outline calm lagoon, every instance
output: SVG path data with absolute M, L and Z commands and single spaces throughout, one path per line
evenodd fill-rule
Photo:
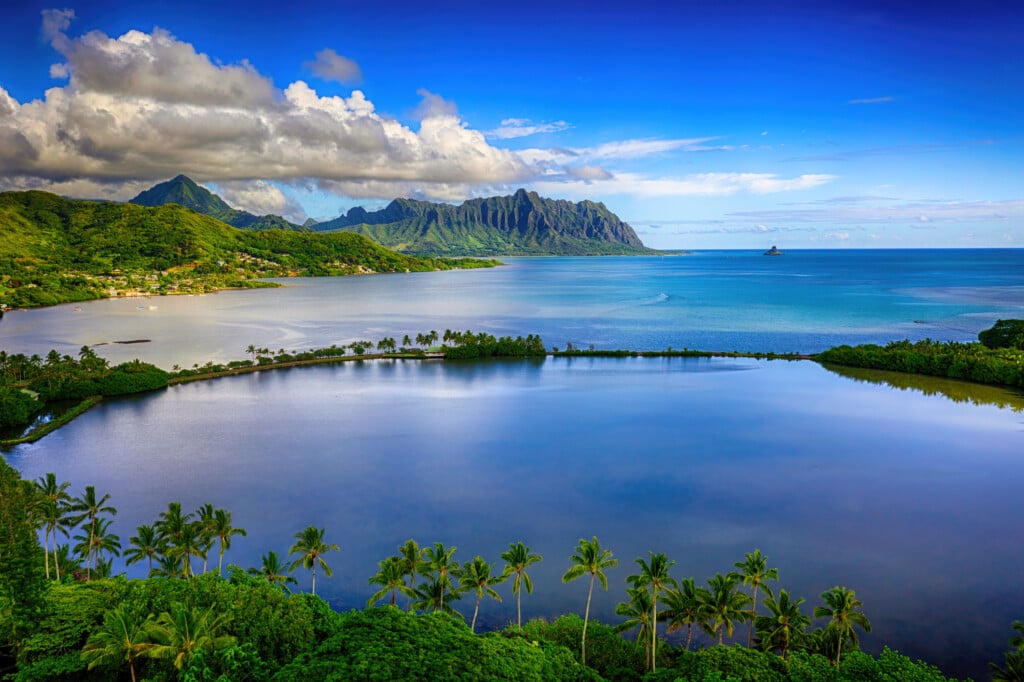
M 1024 399 L 988 388 L 964 402 L 965 384 L 929 381 L 905 389 L 901 378 L 859 373 L 854 380 L 809 362 L 671 359 L 547 359 L 542 361 L 469 363 L 374 361 L 266 372 L 180 386 L 140 398 L 108 401 L 36 444 L 17 447 L 6 458 L 29 479 L 54 471 L 77 492 L 92 484 L 120 510 L 113 526 L 125 545 L 137 525 L 152 522 L 171 500 L 191 510 L 206 502 L 228 509 L 250 535 L 236 540 L 225 561 L 253 567 L 268 549 L 286 553 L 295 531 L 314 523 L 342 550 L 328 558 L 336 574 L 317 588 L 337 609 L 363 606 L 376 565 L 408 538 L 457 546 L 460 561 L 479 554 L 491 561 L 518 539 L 545 557 L 533 573 L 536 593 L 524 597 L 524 618 L 582 610 L 586 586 L 559 582 L 578 538 L 596 535 L 622 562 L 610 575 L 611 593 L 595 595 L 594 616 L 611 623 L 636 557 L 660 550 L 677 562 L 672 574 L 704 580 L 759 547 L 780 570 L 780 586 L 816 605 L 820 593 L 837 584 L 854 588 L 875 628 L 862 642 L 872 652 L 885 642 L 948 672 L 984 678 L 986 661 L 1001 659 L 1012 621 L 1024 616 L 1018 569 L 1024 562 L 1024 525 L 1019 500 L 1024 478 Z M 80 345 L 148 337 L 151 343 L 98 347 L 114 361 L 139 357 L 165 365 L 243 358 L 247 344 L 297 349 L 450 327 L 503 334 L 540 333 L 549 345 L 645 348 L 678 347 L 812 352 L 836 343 L 915 338 L 971 339 L 998 317 L 1024 317 L 1024 253 L 988 252 L 815 252 L 776 259 L 730 252 L 661 259 L 519 259 L 498 270 L 292 281 L 287 288 L 204 296 L 107 301 L 8 314 L 0 324 L 0 346 L 9 352 L 75 352 Z M 515 616 L 507 585 L 504 603 L 481 606 L 484 626 L 499 627 Z
M 661 550 L 677 561 L 674 575 L 706 579 L 759 547 L 781 571 L 780 585 L 815 604 L 820 593 L 836 584 L 854 587 L 876 629 L 863 643 L 873 651 L 883 642 L 942 666 L 949 673 L 981 673 L 985 662 L 999 657 L 1011 621 L 1024 611 L 1018 583 L 1024 552 L 1019 496 L 1024 474 L 1024 415 L 1012 409 L 968 404 L 841 377 L 813 363 L 664 359 L 550 359 L 537 362 L 458 363 L 378 361 L 267 372 L 187 385 L 138 399 L 109 401 L 36 444 L 18 447 L 8 458 L 29 479 L 53 470 L 80 490 L 86 483 L 113 494 L 117 531 L 125 542 L 138 524 L 152 522 L 172 499 L 191 510 L 206 502 L 229 509 L 250 535 L 237 539 L 226 560 L 250 567 L 269 549 L 286 552 L 296 531 L 313 523 L 343 549 L 330 558 L 335 578 L 320 581 L 320 592 L 338 608 L 362 607 L 377 563 L 407 538 L 458 546 L 459 560 L 479 554 L 494 562 L 510 542 L 522 540 L 545 558 L 534 570 L 535 593 L 525 598 L 524 612 L 533 618 L 581 609 L 586 587 L 559 583 L 577 538 L 597 535 L 623 562 L 611 575 L 611 593 L 595 596 L 595 617 L 611 623 L 635 557 Z M 508 593 L 504 604 L 485 603 L 481 622 L 495 628 L 515 617 Z

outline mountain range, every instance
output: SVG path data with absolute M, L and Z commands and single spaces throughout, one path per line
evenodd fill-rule
M 577 203 L 540 197 L 537 193 L 520 189 L 512 195 L 468 200 L 458 206 L 406 199 L 396 199 L 380 210 L 371 212 L 357 206 L 336 219 L 312 225 L 314 231 L 338 230 L 358 232 L 389 248 L 415 255 L 597 255 L 650 253 L 630 226 L 600 203 L 583 201 Z
M 273 228 L 322 232 L 342 231 L 363 234 L 378 244 L 406 254 L 425 256 L 584 255 L 639 254 L 655 252 L 645 247 L 632 228 L 601 203 L 582 201 L 577 203 L 540 197 L 537 193 L 521 189 L 508 196 L 472 199 L 458 205 L 397 198 L 382 209 L 373 212 L 357 206 L 335 219 L 319 222 L 308 220 L 301 227 L 278 216 L 259 216 L 232 208 L 221 198 L 182 174 L 139 194 L 130 202 L 148 206 L 176 203 L 239 228 L 254 230 Z

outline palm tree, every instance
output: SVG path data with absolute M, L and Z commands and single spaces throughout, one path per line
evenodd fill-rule
M 332 571 L 329 565 L 324 559 L 322 555 L 330 551 L 336 551 L 340 548 L 335 544 L 329 544 L 324 542 L 325 529 L 318 529 L 312 525 L 294 535 L 296 542 L 289 551 L 289 555 L 297 554 L 301 556 L 290 565 L 289 570 L 293 570 L 299 566 L 312 571 L 312 593 L 315 597 L 316 568 L 318 564 L 322 567 L 326 577 L 332 577 Z
M 504 576 L 516 575 L 513 581 L 513 592 L 517 597 L 517 625 L 521 630 L 521 593 L 524 586 L 528 594 L 532 593 L 532 581 L 526 569 L 531 565 L 542 561 L 542 556 L 530 553 L 530 548 L 521 542 L 510 544 L 510 549 L 501 554 L 501 559 L 507 563 L 504 572 Z
M 237 638 L 220 633 L 230 622 L 230 617 L 225 613 L 215 613 L 212 609 L 198 610 L 176 602 L 170 610 L 159 614 L 151 633 L 157 642 L 148 653 L 154 658 L 172 658 L 175 667 L 180 670 L 188 663 L 197 651 L 212 652 L 234 644 Z
M 147 577 L 153 573 L 153 557 L 161 553 L 161 549 L 156 530 L 150 525 L 137 526 L 137 534 L 129 539 L 130 549 L 125 553 L 126 565 L 132 565 L 143 560 L 148 560 L 148 570 Z
M 445 585 L 436 575 L 430 582 L 423 583 L 415 589 L 415 598 L 412 605 L 416 609 L 440 611 L 465 619 L 463 615 L 452 607 L 449 602 L 461 599 L 459 592 L 449 592 L 448 601 L 444 601 Z
M 208 550 L 213 547 L 215 536 L 215 513 L 216 511 L 211 503 L 206 503 L 198 508 L 196 512 L 198 527 L 199 544 L 202 550 L 200 555 L 203 560 L 203 574 L 207 573 L 207 564 Z
M 420 548 L 414 539 L 409 539 L 399 547 L 399 556 L 401 557 L 404 574 L 408 575 L 409 581 L 408 586 L 411 590 L 415 590 L 415 579 L 416 575 L 421 573 L 423 566 L 423 559 L 425 552 L 425 548 Z M 407 610 L 411 610 L 412 606 L 412 597 L 410 597 L 407 604 Z
M 564 584 L 589 574 L 589 584 L 586 604 L 581 646 L 581 663 L 586 666 L 586 638 L 590 607 L 595 579 L 599 579 L 602 587 L 606 592 L 608 588 L 605 570 L 618 566 L 618 559 L 614 558 L 610 550 L 602 549 L 595 535 L 591 542 L 581 537 L 575 554 L 570 557 L 572 564 L 562 578 Z
M 1018 650 L 1006 652 L 1004 660 L 1006 667 L 1005 669 L 994 663 L 988 663 L 991 673 L 993 682 L 1024 682 L 1024 651 Z
M 111 521 L 108 519 L 98 518 L 88 533 L 84 532 L 72 538 L 80 542 L 73 549 L 87 561 L 87 580 L 91 579 L 91 569 L 97 560 L 102 561 L 104 552 L 116 556 L 120 556 L 120 543 L 119 536 L 108 532 Z
M 641 571 L 639 575 L 630 576 L 626 581 L 641 589 L 650 586 L 652 599 L 651 634 L 650 660 L 652 672 L 656 670 L 656 641 L 657 619 L 657 601 L 659 592 L 663 589 L 678 588 L 676 581 L 669 576 L 668 572 L 675 562 L 662 553 L 654 553 L 649 551 L 649 563 L 641 558 L 636 559 Z
M 123 603 L 105 612 L 102 626 L 91 633 L 81 652 L 81 659 L 88 664 L 89 671 L 98 666 L 128 664 L 132 681 L 136 680 L 134 662 L 140 658 L 148 655 L 154 646 L 151 633 L 152 620 L 142 617 L 138 610 Z
M 67 490 L 70 486 L 70 482 L 66 481 L 57 484 L 55 472 L 48 472 L 36 482 L 36 486 L 43 501 L 38 510 L 39 516 L 44 525 L 45 572 L 48 580 L 50 576 L 49 565 L 49 555 L 50 549 L 49 540 L 52 535 L 55 552 L 57 540 L 56 533 L 60 532 L 67 536 L 67 532 L 62 523 L 65 512 L 72 499 Z M 59 581 L 59 568 L 55 567 L 57 572 L 56 577 Z
M 705 617 L 705 605 L 710 599 L 710 595 L 705 589 L 696 587 L 693 577 L 685 578 L 679 582 L 679 589 L 666 592 L 664 599 L 666 607 L 664 617 L 668 622 L 667 631 L 672 632 L 685 626 L 687 631 L 685 650 L 689 651 L 692 639 L 693 625 L 701 623 Z
M 708 635 L 717 636 L 719 644 L 723 644 L 725 636 L 732 637 L 736 622 L 746 620 L 750 615 L 750 611 L 746 607 L 750 602 L 750 597 L 744 593 L 737 591 L 741 578 L 735 572 L 727 575 L 717 574 L 708 580 L 710 589 L 707 593 L 709 599 L 705 606 L 704 615 L 707 620 L 702 624 Z
M 443 543 L 435 542 L 433 548 L 426 548 L 424 555 L 424 570 L 429 571 L 428 575 L 435 574 L 441 589 L 440 596 L 442 610 L 445 590 L 454 591 L 455 588 L 451 580 L 452 575 L 459 570 L 459 564 L 453 558 L 457 547 L 445 548 Z
M 110 499 L 110 494 L 105 494 L 102 498 L 97 499 L 94 486 L 86 486 L 84 496 L 74 499 L 68 508 L 69 512 L 80 512 L 69 521 L 73 526 L 88 521 L 89 533 L 88 546 L 92 547 L 93 543 L 92 538 L 96 531 L 96 522 L 100 515 L 107 513 L 116 516 L 117 510 L 111 506 L 107 506 L 106 502 Z M 87 580 L 91 578 L 92 559 L 92 553 L 90 552 L 87 564 Z
M 179 561 L 184 578 L 193 577 L 195 574 L 191 566 L 191 557 L 202 558 L 206 552 L 206 542 L 201 535 L 201 525 L 197 522 L 186 524 L 178 530 L 176 540 L 171 542 L 166 553 Z
M 475 593 L 476 599 L 473 618 L 471 624 L 471 632 L 475 632 L 475 625 L 481 600 L 484 596 L 488 596 L 502 603 L 502 599 L 492 586 L 499 584 L 508 577 L 503 574 L 491 574 L 495 567 L 478 555 L 470 562 L 463 564 L 458 574 L 459 583 L 462 590 L 467 592 L 471 591 Z
M 270 551 L 261 557 L 262 564 L 260 568 L 249 568 L 247 572 L 252 575 L 264 577 L 269 583 L 280 586 L 286 593 L 290 592 L 287 584 L 297 584 L 297 579 L 287 574 L 289 569 L 281 563 L 277 553 L 273 551 Z
M 181 562 L 177 557 L 165 554 L 158 557 L 158 565 L 151 569 L 151 577 L 177 578 L 181 578 L 185 577 L 182 572 Z
M 806 628 L 811 624 L 811 619 L 800 612 L 800 605 L 806 600 L 802 597 L 793 602 L 787 590 L 781 589 L 777 599 L 770 594 L 763 602 L 770 615 L 756 616 L 755 622 L 761 643 L 761 648 L 767 651 L 779 649 L 781 656 L 785 659 L 792 645 L 799 642 L 803 638 Z
M 403 569 L 402 558 L 398 556 L 393 556 L 379 562 L 379 572 L 367 580 L 369 585 L 379 585 L 380 589 L 367 600 L 367 608 L 390 594 L 389 605 L 395 605 L 398 591 L 410 598 L 415 595 L 415 591 L 404 583 L 405 574 Z
M 1005 669 L 994 663 L 989 663 L 988 666 L 991 672 L 993 682 L 1024 682 L 1024 624 L 1020 621 L 1014 621 L 1011 626 L 1017 634 L 1008 641 L 1013 649 L 1005 654 L 1004 659 L 1006 667 Z
M 744 585 L 752 587 L 752 603 L 750 625 L 748 632 L 747 648 L 751 647 L 754 624 L 754 619 L 756 615 L 758 590 L 762 585 L 769 596 L 773 596 L 770 588 L 764 583 L 768 580 L 778 580 L 778 568 L 767 568 L 767 557 L 763 556 L 758 548 L 752 553 L 746 553 L 744 561 L 733 564 L 742 571 L 738 572 Z
M 627 592 L 629 596 L 629 602 L 620 602 L 615 609 L 616 614 L 628 619 L 614 628 L 619 632 L 638 628 L 635 642 L 642 642 L 645 650 L 645 666 L 650 669 L 651 659 L 651 623 L 652 603 L 650 593 L 643 587 L 628 587 Z
M 81 570 L 80 562 L 72 555 L 72 550 L 69 544 L 63 544 L 54 547 L 54 558 L 55 568 L 58 573 L 62 573 L 66 575 L 70 575 L 77 571 Z
M 97 558 L 93 571 L 93 576 L 99 579 L 110 578 L 113 574 L 113 557 L 107 559 Z
M 159 544 L 168 548 L 168 553 L 180 544 L 190 524 L 192 514 L 182 514 L 181 502 L 170 502 L 167 511 L 161 513 L 155 525 L 158 537 Z
M 231 537 L 235 535 L 247 536 L 247 532 L 243 529 L 233 527 L 232 522 L 231 513 L 223 509 L 217 509 L 214 514 L 213 532 L 215 537 L 219 540 L 220 545 L 219 550 L 218 575 L 222 573 L 223 556 L 226 549 L 230 549 L 231 543 Z
M 854 591 L 848 588 L 836 586 L 820 595 L 827 605 L 815 607 L 813 614 L 815 618 L 829 618 L 828 628 L 834 631 L 837 637 L 836 658 L 836 665 L 839 666 L 843 640 L 849 640 L 855 647 L 859 642 L 855 627 L 859 627 L 866 632 L 871 632 L 871 626 L 869 621 L 863 613 L 858 610 L 863 604 L 860 600 L 856 599 Z

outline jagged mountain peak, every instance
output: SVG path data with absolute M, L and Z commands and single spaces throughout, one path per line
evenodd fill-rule
M 355 207 L 336 219 L 318 224 L 315 230 L 342 230 L 362 233 L 384 245 L 410 254 L 451 255 L 507 255 L 524 254 L 573 255 L 627 253 L 649 253 L 631 227 L 600 203 L 584 201 L 578 203 L 541 197 L 538 193 L 521 188 L 510 195 L 471 199 L 458 205 L 405 198 L 395 199 L 379 211 L 368 211 L 361 207 Z

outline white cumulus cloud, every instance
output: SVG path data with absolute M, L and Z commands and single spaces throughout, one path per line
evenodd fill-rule
M 524 118 L 505 118 L 498 129 L 487 132 L 471 128 L 462 118 L 455 103 L 425 88 L 418 91 L 421 100 L 409 124 L 381 114 L 362 89 L 345 96 L 322 95 L 303 79 L 277 85 L 248 61 L 224 64 L 164 30 L 130 30 L 115 38 L 95 30 L 76 37 L 67 34 L 75 13 L 69 9 L 43 12 L 43 33 L 61 59 L 50 70 L 59 83 L 41 98 L 21 103 L 0 87 L 0 189 L 42 188 L 74 196 L 127 199 L 150 184 L 184 173 L 200 182 L 215 183 L 229 201 L 254 213 L 278 213 L 294 219 L 302 214 L 280 189 L 287 185 L 311 187 L 351 197 L 388 199 L 400 196 L 454 201 L 526 185 L 541 192 L 578 193 L 586 198 L 602 194 L 626 193 L 641 196 L 710 196 L 740 193 L 766 194 L 807 189 L 830 181 L 833 176 L 809 174 L 791 177 L 765 173 L 697 173 L 676 177 L 657 177 L 620 171 L 616 164 L 659 155 L 729 149 L 714 143 L 715 137 L 625 139 L 587 146 L 509 150 L 494 145 L 494 141 L 569 129 L 565 120 L 537 122 Z M 326 48 L 305 66 L 320 78 L 349 84 L 362 77 L 357 63 Z
M 248 63 L 221 64 L 160 28 L 148 33 L 133 30 L 113 39 L 96 30 L 74 39 L 65 34 L 73 13 L 51 11 L 44 16 L 45 31 L 64 60 L 57 69 L 69 82 L 48 90 L 44 99 L 20 103 L 0 87 L 0 185 L 6 188 L 31 186 L 54 189 L 63 183 L 88 181 L 96 186 L 134 181 L 157 181 L 183 173 L 205 182 L 263 179 L 285 182 L 328 181 L 370 187 L 401 188 L 400 196 L 418 192 L 430 196 L 431 186 L 447 197 L 452 186 L 515 184 L 530 179 L 537 171 L 513 152 L 491 146 L 482 132 L 470 129 L 459 117 L 455 105 L 423 89 L 419 130 L 378 114 L 363 92 L 356 90 L 348 97 L 321 96 L 304 81 L 296 81 L 281 90 Z
M 231 206 L 258 215 L 277 215 L 300 224 L 305 221 L 308 216 L 298 203 L 284 194 L 280 188 L 269 182 L 262 180 L 252 181 L 229 181 L 217 183 L 215 192 Z

